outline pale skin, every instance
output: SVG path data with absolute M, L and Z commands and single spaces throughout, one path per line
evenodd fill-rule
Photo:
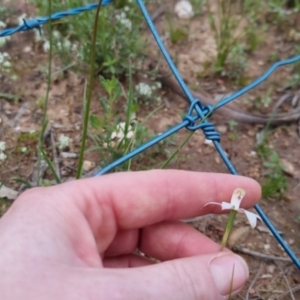
M 0 221 L 0 243 L 1 247 L 0 264 L 0 283 L 1 299 L 11 300 L 18 299 L 42 300 L 53 299 L 75 300 L 124 299 L 165 299 L 210 299 L 215 300 L 227 298 L 229 292 L 233 266 L 234 270 L 233 291 L 238 292 L 248 278 L 248 269 L 246 263 L 238 256 L 227 250 L 220 251 L 220 246 L 190 226 L 177 220 L 213 213 L 221 213 L 220 208 L 215 206 L 202 207 L 208 202 L 230 201 L 233 190 L 239 187 L 247 192 L 242 204 L 244 208 L 252 207 L 260 197 L 260 188 L 257 182 L 248 178 L 230 175 L 169 170 L 164 171 L 131 172 L 106 175 L 101 177 L 70 182 L 52 187 L 31 189 L 20 196 Z M 156 263 L 144 257 L 133 253 L 136 248 L 162 262 Z

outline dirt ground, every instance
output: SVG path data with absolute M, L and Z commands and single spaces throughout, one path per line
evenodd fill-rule
M 12 179 L 17 178 L 33 181 L 37 158 L 34 150 L 22 154 L 19 149 L 23 147 L 34 148 L 36 140 L 19 141 L 20 133 L 28 134 L 34 130 L 40 130 L 42 112 L 36 102 L 46 94 L 47 80 L 45 71 L 48 56 L 34 40 L 32 32 L 16 33 L 2 50 L 8 52 L 12 58 L 13 72 L 19 77 L 14 81 L 4 75 L 0 80 L 1 84 L 0 89 L 0 140 L 7 142 L 7 160 L 0 163 L 0 179 L 7 186 L 19 191 L 20 183 Z M 235 299 L 300 299 L 300 274 L 298 269 L 288 260 L 287 256 L 263 224 L 252 231 L 243 216 L 238 216 L 234 231 L 229 244 L 246 259 L 250 267 L 251 277 L 248 284 Z M 292 169 L 286 176 L 288 180 L 288 188 L 281 199 L 261 199 L 260 204 L 295 253 L 300 257 L 300 223 L 297 219 L 300 214 L 300 161 L 298 124 L 295 122 L 275 128 L 269 139 L 270 144 Z M 188 41 L 173 45 L 168 38 L 165 43 L 174 58 L 183 77 L 192 89 L 205 92 L 212 97 L 221 97 L 239 89 L 234 82 L 224 77 L 203 76 L 199 78 L 197 73 L 206 71 L 202 68 L 209 58 L 216 55 L 215 45 L 204 12 L 188 23 L 189 33 Z M 48 115 L 51 126 L 50 134 L 54 139 L 54 148 L 60 134 L 66 134 L 74 140 L 68 152 L 78 153 L 81 139 L 82 109 L 82 96 L 84 88 L 85 75 L 72 68 L 53 77 L 50 93 Z M 262 183 L 266 175 L 266 171 L 256 151 L 257 134 L 263 130 L 265 125 L 238 123 L 232 128 L 230 118 L 216 113 L 210 120 L 214 122 L 217 130 L 222 133 L 221 145 L 237 170 L 239 174 L 251 177 Z M 291 69 L 287 66 L 277 71 L 262 85 L 235 101 L 238 108 L 246 113 L 270 113 L 274 104 L 287 92 L 296 94 L 298 90 L 287 85 L 287 79 L 291 74 Z M 206 142 L 202 132 L 197 131 L 185 147 L 181 150 L 177 159 L 170 164 L 168 168 L 174 168 L 205 172 L 228 172 L 213 146 Z M 271 65 L 270 54 L 277 50 L 280 59 L 287 58 L 295 54 L 291 46 L 297 41 L 285 39 L 287 33 L 271 28 L 267 39 L 249 57 L 248 67 L 246 71 L 248 83 L 257 78 Z M 175 125 L 182 120 L 182 113 L 188 110 L 187 102 L 168 90 L 161 90 L 163 108 L 158 110 L 147 122 L 151 131 L 157 134 L 166 130 L 167 126 Z M 220 242 L 227 216 L 209 216 L 191 224 L 215 240 Z M 59 157 L 59 164 L 61 175 L 64 180 L 74 177 L 76 168 L 76 159 Z M 252 103 L 257 96 L 266 97 L 266 91 L 270 86 L 274 88 L 271 106 L 256 108 Z M 98 114 L 103 114 L 99 107 L 96 94 L 103 92 L 100 86 L 96 84 L 92 112 Z M 166 31 L 166 12 L 155 21 L 161 35 Z M 98 153 L 88 153 L 85 159 L 96 164 L 101 160 Z M 145 106 L 138 113 L 138 118 L 142 119 L 154 108 Z M 184 129 L 175 138 L 177 146 L 187 135 L 188 131 Z M 12 202 L 1 198 L 1 209 L 3 214 Z M 149 33 L 149 55 L 157 53 Z M 58 59 L 53 59 L 53 71 L 60 70 L 62 66 Z M 17 16 L 22 14 L 24 7 L 13 7 Z M 166 11 L 171 11 L 175 1 L 169 1 Z M 286 103 L 281 110 L 286 111 L 292 108 Z M 4 94 L 15 95 L 14 100 L 2 95 Z M 47 142 L 50 150 L 53 143 L 51 139 Z M 44 178 L 51 178 L 50 173 L 46 172 Z M 135 163 L 133 169 L 139 169 L 139 164 Z M 144 168 L 145 162 L 138 161 Z M 147 161 L 147 153 L 143 158 Z M 16 24 L 12 19 L 11 24 Z M 174 150 L 174 145 L 169 148 Z

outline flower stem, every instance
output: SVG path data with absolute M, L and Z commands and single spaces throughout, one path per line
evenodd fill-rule
M 88 86 L 86 104 L 84 114 L 83 129 L 81 146 L 79 155 L 78 166 L 76 177 L 76 180 L 80 178 L 82 174 L 83 163 L 83 159 L 86 141 L 87 137 L 88 123 L 89 119 L 90 107 L 91 102 L 94 83 L 95 68 L 96 46 L 97 31 L 98 27 L 99 14 L 102 4 L 102 0 L 100 0 L 98 4 L 94 23 L 92 40 L 91 44 L 90 67 L 89 81 Z
M 225 231 L 222 239 L 221 246 L 221 252 L 225 246 L 226 248 L 227 241 L 229 237 L 230 233 L 234 223 L 235 218 L 237 211 L 232 209 L 229 215 L 225 229 Z

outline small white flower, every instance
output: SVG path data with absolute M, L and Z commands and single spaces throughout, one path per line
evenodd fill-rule
M 130 31 L 132 30 L 132 24 L 131 20 L 127 19 L 122 19 L 120 23 L 127 29 Z
M 157 89 L 161 89 L 162 85 L 161 82 L 157 81 L 159 82 L 155 82 L 155 85 Z
M 5 22 L 4 24 L 4 22 L 0 20 L 0 29 L 5 28 L 7 26 Z
M 136 91 L 142 96 L 150 97 L 152 94 L 152 88 L 147 84 L 142 82 L 140 83 L 136 86 Z
M 6 62 L 3 62 L 2 66 L 6 68 L 10 68 L 11 67 L 11 63 L 8 61 L 4 61 Z
M 29 134 L 34 134 L 36 131 L 33 129 L 32 128 L 29 132 Z
M 6 42 L 10 40 L 10 36 L 3 36 L 5 37 L 0 37 L 0 48 L 6 44 Z
M 115 140 L 120 141 L 125 137 L 125 129 L 126 123 L 124 122 L 120 122 L 116 127 L 116 131 L 114 131 L 111 135 L 111 140 Z M 134 135 L 133 129 L 131 125 L 129 125 L 126 137 L 128 139 L 132 138 Z
M 70 50 L 72 46 L 72 43 L 68 40 L 64 40 L 63 45 L 64 49 L 66 50 Z
M 60 39 L 61 35 L 59 31 L 55 30 L 54 30 L 52 34 L 55 39 Z
M 0 141 L 0 152 L 1 152 L 5 151 L 6 147 L 6 143 L 4 141 Z
M 59 149 L 63 149 L 69 146 L 71 141 L 71 140 L 68 136 L 62 135 L 59 138 Z
M 22 147 L 21 150 L 22 153 L 26 153 L 27 151 L 27 147 Z
M 44 52 L 48 52 L 50 49 L 50 45 L 49 41 L 45 41 L 43 44 L 43 48 Z
M 43 39 L 42 34 L 43 36 L 43 32 L 42 29 L 39 30 L 35 28 L 33 29 L 34 33 L 34 38 L 35 42 L 38 42 L 42 40 Z
M 182 0 L 178 2 L 177 2 L 175 6 L 175 13 L 177 14 L 179 18 L 184 19 L 189 19 L 193 17 L 194 13 L 193 8 L 190 2 L 186 0 Z
M 118 15 L 116 15 L 116 18 L 118 22 L 122 25 L 123 25 L 123 27 L 130 31 L 132 28 L 132 24 L 131 20 L 127 18 L 126 13 L 124 10 L 123 12 L 122 12 Z
M 241 208 L 240 207 L 241 202 L 244 197 L 246 193 L 245 190 L 241 189 L 242 188 L 238 188 L 234 190 L 230 203 L 226 202 L 222 202 L 221 204 L 217 202 L 210 202 L 205 205 L 210 205 L 212 204 L 221 206 L 222 210 L 234 210 L 236 211 L 245 213 L 246 216 L 252 228 L 255 228 L 257 223 L 257 219 L 262 220 L 260 216 L 256 214 Z
M 0 161 L 2 161 L 6 160 L 7 156 L 2 152 L 0 152 Z

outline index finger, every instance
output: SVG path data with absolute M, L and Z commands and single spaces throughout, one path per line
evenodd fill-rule
M 221 213 L 220 208 L 212 205 L 203 207 L 207 202 L 216 202 L 229 201 L 235 188 L 242 188 L 246 191 L 246 195 L 242 203 L 243 208 L 252 207 L 259 199 L 261 195 L 261 190 L 259 184 L 255 181 L 249 178 L 240 176 L 225 174 L 207 173 L 173 170 L 152 170 L 154 171 L 131 172 L 110 174 L 102 177 L 68 183 L 74 185 L 75 197 L 78 203 L 84 211 L 98 210 L 104 207 L 111 210 L 108 217 L 114 216 L 116 224 L 119 229 L 131 229 L 143 227 L 160 222 L 164 220 L 175 220 L 194 217 L 209 213 Z

